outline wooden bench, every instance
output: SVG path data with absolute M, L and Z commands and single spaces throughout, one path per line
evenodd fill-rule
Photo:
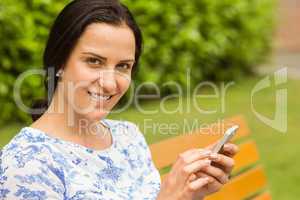
M 239 145 L 240 151 L 234 158 L 235 162 L 235 167 L 232 173 L 232 176 L 229 182 L 218 192 L 206 198 L 206 200 L 240 200 L 244 199 L 265 200 L 270 200 L 271 196 L 268 190 L 266 178 L 263 167 L 258 163 L 259 159 L 259 154 L 255 142 L 249 138 L 250 132 L 245 120 L 241 115 L 209 125 L 210 129 L 202 129 L 157 142 L 149 146 L 150 148 L 155 165 L 160 170 L 162 181 L 173 163 L 177 158 L 180 153 L 192 148 L 202 148 L 218 140 L 226 128 L 234 124 L 240 125 L 240 127 L 236 135 L 232 140 L 235 143 Z

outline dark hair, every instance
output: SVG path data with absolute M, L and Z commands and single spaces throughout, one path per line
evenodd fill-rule
M 46 75 L 44 83 L 48 96 L 47 100 L 38 100 L 34 102 L 32 107 L 41 109 L 43 113 L 39 112 L 31 115 L 33 121 L 37 120 L 45 111 L 49 105 L 57 85 L 58 79 L 55 75 L 60 68 L 66 63 L 78 40 L 87 26 L 93 23 L 105 23 L 118 26 L 124 23 L 133 31 L 135 38 L 135 43 L 136 47 L 135 54 L 135 62 L 133 66 L 133 73 L 137 72 L 137 67 L 142 48 L 142 35 L 140 30 L 131 13 L 126 6 L 122 4 L 117 0 L 74 0 L 65 7 L 60 13 L 56 19 L 51 29 L 48 41 L 45 49 L 43 58 L 44 70 L 46 71 Z M 51 84 L 51 89 L 47 86 Z

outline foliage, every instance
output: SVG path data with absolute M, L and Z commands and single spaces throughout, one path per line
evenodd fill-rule
M 174 92 L 174 88 L 163 87 L 163 84 L 169 81 L 175 81 L 185 87 L 187 83 L 186 78 L 187 68 L 190 68 L 192 86 L 203 80 L 212 80 L 217 81 L 237 79 L 251 73 L 252 69 L 266 58 L 270 50 L 273 28 L 274 0 L 254 0 L 250 1 L 240 0 L 191 0 L 187 1 L 175 0 L 168 1 L 152 0 L 123 0 L 122 2 L 132 10 L 143 32 L 145 45 L 136 80 L 137 84 L 147 81 L 152 81 L 162 87 L 163 94 Z M 68 1 L 64 0 L 0 0 L 0 97 L 0 116 L 1 120 L 0 124 L 9 121 L 29 121 L 27 114 L 16 108 L 13 96 L 13 86 L 20 73 L 32 68 L 41 68 L 42 64 L 41 60 L 44 47 L 48 34 L 50 26 L 58 13 Z M 41 77 L 37 76 L 31 76 L 23 81 L 21 95 L 26 105 L 30 105 L 32 100 L 45 95 Z M 150 92 L 149 88 L 144 88 L 144 92 Z

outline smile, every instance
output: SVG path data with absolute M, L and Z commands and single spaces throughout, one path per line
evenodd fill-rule
M 107 95 L 103 95 L 96 93 L 95 93 L 88 91 L 88 93 L 91 97 L 92 99 L 97 101 L 101 101 L 105 100 L 106 101 L 110 100 L 112 96 Z

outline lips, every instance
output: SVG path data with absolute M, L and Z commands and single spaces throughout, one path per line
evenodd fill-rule
M 100 101 L 107 101 L 111 99 L 112 95 L 103 95 L 101 94 L 88 91 L 88 93 L 91 97 L 93 100 Z

